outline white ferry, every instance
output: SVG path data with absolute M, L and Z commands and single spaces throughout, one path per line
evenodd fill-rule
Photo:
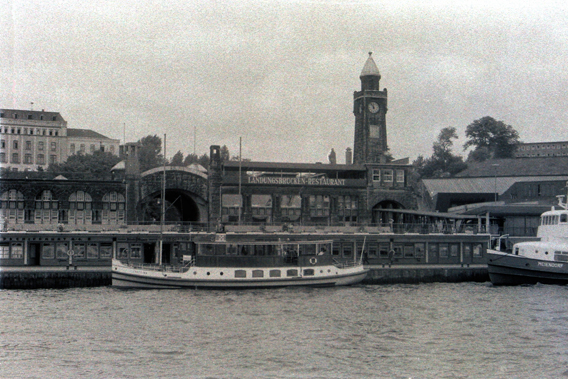
M 541 215 L 540 222 L 537 233 L 538 241 L 517 243 L 513 245 L 512 251 L 501 251 L 501 238 L 497 241 L 496 249 L 487 249 L 488 271 L 491 282 L 496 285 L 533 284 L 539 283 L 548 284 L 568 284 L 568 208 L 566 202 L 563 202 L 563 196 L 559 196 L 559 210 L 554 207 Z
M 202 288 L 262 288 L 300 286 L 342 286 L 360 283 L 366 276 L 368 271 L 356 257 L 352 261 L 340 262 L 331 255 L 333 242 L 329 240 L 311 241 L 266 241 L 226 242 L 223 234 L 218 234 L 215 242 L 196 242 L 195 254 L 185 257 L 182 265 L 131 264 L 116 259 L 112 260 L 112 286 L 122 288 L 174 289 L 185 288 L 197 289 Z

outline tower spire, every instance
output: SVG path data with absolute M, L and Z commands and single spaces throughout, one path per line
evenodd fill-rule
M 372 57 L 372 52 L 368 52 L 369 56 L 364 66 L 360 75 L 360 78 L 367 76 L 376 76 L 381 77 L 379 70 L 373 58 Z

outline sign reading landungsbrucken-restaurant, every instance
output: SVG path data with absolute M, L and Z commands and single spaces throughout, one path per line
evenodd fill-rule
M 248 176 L 248 184 L 262 184 L 285 185 L 300 185 L 323 186 L 346 186 L 346 179 L 314 178 L 309 178 L 287 177 L 254 177 Z

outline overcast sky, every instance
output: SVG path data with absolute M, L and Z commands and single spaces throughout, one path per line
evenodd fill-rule
M 243 157 L 264 161 L 301 162 L 326 162 L 329 150 L 334 147 L 342 164 L 345 148 L 354 146 L 353 92 L 360 89 L 359 76 L 370 50 L 382 75 L 381 88 L 388 87 L 389 109 L 387 116 L 388 144 L 395 158 L 431 156 L 433 142 L 443 127 L 457 127 L 460 146 L 465 140 L 465 127 L 474 120 L 488 115 L 515 127 L 524 142 L 568 140 L 566 124 L 568 112 L 568 7 L 559 1 L 450 1 L 446 2 L 374 1 L 294 1 L 94 0 L 0 0 L 0 64 L 1 76 L 0 107 L 22 109 L 46 110 L 60 112 L 70 127 L 91 129 L 110 137 L 131 142 L 149 134 L 167 135 L 167 157 L 180 150 L 185 154 L 194 152 L 194 129 L 196 133 L 195 149 L 198 154 L 209 153 L 210 144 L 227 145 L 233 155 L 238 154 L 240 136 L 243 140 Z

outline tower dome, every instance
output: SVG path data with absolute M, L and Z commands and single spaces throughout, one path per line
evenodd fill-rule
M 360 75 L 360 78 L 367 76 L 376 76 L 381 77 L 380 73 L 376 64 L 372 57 L 372 52 L 369 52 L 369 56 L 364 66 Z

